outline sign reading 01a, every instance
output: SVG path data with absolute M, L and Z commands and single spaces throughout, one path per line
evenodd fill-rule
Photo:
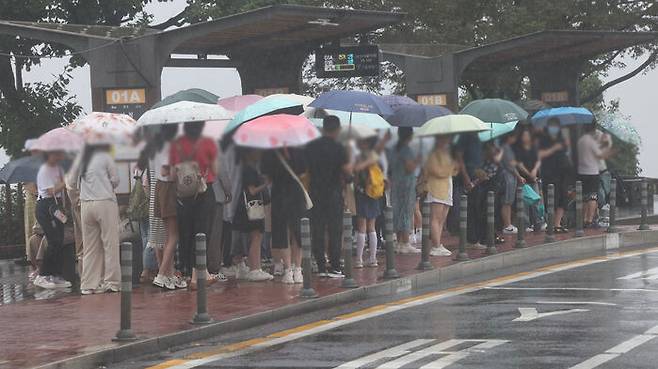
M 365 76 L 377 76 L 380 72 L 380 58 L 378 45 L 363 45 L 361 46 L 333 47 L 324 47 L 316 50 L 316 73 L 318 78 L 352 77 Z
M 129 115 L 135 119 L 138 119 L 146 110 L 146 88 L 114 88 L 105 90 L 105 111 L 115 113 L 120 113 Z

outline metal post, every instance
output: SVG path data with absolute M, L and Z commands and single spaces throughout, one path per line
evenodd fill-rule
M 548 184 L 547 205 L 545 210 L 546 212 L 546 224 L 547 224 L 545 240 L 546 243 L 551 243 L 556 241 L 554 233 L 555 225 L 554 227 L 555 219 L 555 184 Z
M 136 337 L 132 331 L 131 326 L 131 305 L 132 283 L 132 243 L 128 242 L 124 242 L 120 244 L 121 288 L 121 292 L 120 329 L 112 340 L 115 341 L 131 341 L 136 340 Z
M 525 235 L 526 222 L 525 221 L 525 206 L 523 198 L 523 191 L 520 185 L 516 190 L 516 208 L 517 230 L 517 239 L 515 244 L 515 248 L 522 248 L 526 246 Z
M 614 233 L 618 231 L 616 227 L 616 214 L 617 210 L 616 205 L 617 180 L 614 178 L 612 178 L 610 184 L 609 207 L 610 205 L 609 216 L 609 225 L 607 231 L 609 233 Z
M 401 277 L 395 268 L 395 254 L 393 236 L 393 216 L 392 207 L 386 205 L 385 212 L 385 237 L 386 259 L 386 269 L 384 273 L 384 279 L 392 279 Z
M 486 238 L 487 248 L 486 253 L 489 255 L 493 255 L 497 253 L 497 249 L 495 243 L 495 195 L 493 191 L 488 191 L 486 200 L 487 207 L 486 211 L 487 223 Z
M 458 261 L 463 261 L 470 260 L 466 251 L 467 235 L 467 213 L 468 199 L 466 195 L 461 195 L 459 205 L 459 246 L 458 253 L 456 259 Z
M 646 179 L 642 179 L 641 184 L 641 221 L 638 230 L 649 230 L 650 228 L 648 225 L 647 214 L 648 216 L 648 187 Z
M 344 274 L 345 278 L 342 278 L 341 287 L 346 288 L 354 288 L 359 287 L 355 280 L 353 279 L 352 258 L 353 243 L 352 228 L 352 214 L 347 210 L 344 214 L 343 223 L 343 247 L 344 269 Z
M 301 232 L 302 254 L 303 287 L 300 293 L 300 298 L 316 298 L 318 295 L 312 286 L 312 263 L 311 240 L 310 222 L 308 218 L 303 218 L 301 221 Z
M 576 223 L 575 237 L 580 237 L 584 236 L 583 223 L 584 219 L 583 218 L 583 202 L 582 185 L 582 181 L 576 181 L 576 204 L 575 225 Z
M 431 208 L 431 204 L 423 201 L 421 208 L 422 218 L 422 236 L 421 243 L 422 247 L 421 252 L 421 260 L 417 267 L 418 270 L 429 270 L 434 269 L 430 261 L 430 250 L 432 246 L 430 227 Z
M 195 236 L 195 251 L 197 283 L 197 289 L 196 293 L 197 299 L 197 311 L 193 318 L 192 323 L 195 324 L 207 324 L 213 321 L 212 320 L 207 311 L 207 292 L 206 288 L 207 280 L 206 249 L 206 235 L 202 233 L 197 233 Z

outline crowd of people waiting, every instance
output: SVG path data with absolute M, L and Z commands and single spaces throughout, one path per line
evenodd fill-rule
M 544 129 L 521 121 L 513 132 L 483 143 L 476 132 L 435 138 L 419 148 L 411 128 L 399 127 L 395 141 L 390 134 L 353 139 L 349 128 L 333 115 L 323 117 L 322 137 L 303 147 L 268 151 L 236 147 L 229 134 L 218 143 L 202 135 L 204 122 L 186 122 L 180 137 L 178 125 L 165 125 L 149 136 L 139 160 L 136 179 L 148 197 L 148 210 L 139 227 L 145 252 L 142 279 L 164 289 L 196 288 L 195 263 L 195 233 L 209 235 L 209 249 L 216 248 L 221 260 L 209 264 L 211 282 L 234 278 L 252 281 L 268 281 L 279 275 L 283 284 L 302 283 L 301 218 L 311 219 L 313 254 L 319 275 L 342 278 L 342 222 L 345 210 L 354 216 L 356 248 L 355 268 L 377 267 L 377 252 L 382 240 L 381 222 L 385 206 L 392 206 L 397 253 L 418 254 L 422 202 L 431 204 L 431 256 L 450 256 L 452 252 L 441 243 L 444 230 L 456 231 L 455 205 L 462 194 L 468 195 L 468 244 L 473 249 L 486 249 L 486 196 L 489 191 L 495 192 L 496 216 L 496 243 L 517 232 L 512 211 L 518 186 L 527 185 L 544 199 L 549 184 L 555 185 L 555 223 L 547 225 L 539 208 L 529 208 L 529 230 L 542 231 L 551 226 L 558 233 L 569 232 L 563 219 L 574 180 L 583 182 L 585 227 L 596 227 L 599 204 L 604 203 L 600 175 L 606 173 L 605 160 L 613 153 L 611 137 L 597 130 L 595 122 L 587 126 L 574 147 L 558 119 L 550 120 Z M 64 247 L 65 195 L 71 200 L 73 221 L 79 234 L 80 291 L 83 295 L 119 291 L 119 212 L 114 189 L 120 184 L 109 145 L 87 145 L 66 174 L 60 164 L 63 153 L 47 153 L 36 180 L 35 231 L 28 247 L 34 269 L 34 285 L 44 288 L 72 287 L 73 278 L 62 269 L 77 257 Z M 273 260 L 273 269 L 263 270 L 263 259 Z

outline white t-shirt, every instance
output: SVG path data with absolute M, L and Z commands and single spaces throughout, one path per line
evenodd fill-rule
M 80 188 L 80 201 L 96 201 L 107 200 L 116 201 L 116 196 L 113 190 L 119 185 L 119 179 L 115 161 L 108 152 L 94 152 L 89 162 L 83 177 L 81 173 Z
M 53 197 L 48 193 L 48 189 L 54 188 L 56 184 L 63 182 L 63 170 L 59 165 L 51 166 L 46 163 L 43 163 L 40 168 L 37 175 L 37 180 L 38 196 L 41 198 L 48 198 Z M 59 198 L 63 197 L 61 192 L 54 195 Z
M 171 180 L 166 176 L 162 176 L 162 166 L 169 166 L 170 147 L 170 143 L 168 142 L 163 145 L 162 150 L 156 153 L 151 162 L 151 167 L 155 172 L 155 176 L 157 180 L 166 182 Z
M 602 152 L 599 141 L 591 133 L 586 133 L 579 139 L 577 144 L 578 156 L 578 174 L 583 175 L 598 175 L 599 171 L 600 157 L 602 156 Z

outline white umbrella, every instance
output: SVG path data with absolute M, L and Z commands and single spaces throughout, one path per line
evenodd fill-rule
M 188 122 L 229 120 L 233 118 L 234 113 L 219 105 L 184 101 L 174 103 L 150 110 L 144 113 L 138 121 L 139 125 L 143 126 L 169 124 L 175 124 Z
M 133 135 L 137 127 L 137 122 L 129 116 L 124 114 L 120 114 L 99 112 L 93 112 L 75 121 L 67 127 L 73 131 L 81 134 L 86 143 L 93 144 L 131 144 Z
M 431 119 L 418 129 L 415 134 L 419 137 L 441 135 L 449 135 L 470 132 L 481 132 L 491 130 L 487 125 L 479 119 L 470 115 L 456 114 L 454 115 L 447 115 Z

